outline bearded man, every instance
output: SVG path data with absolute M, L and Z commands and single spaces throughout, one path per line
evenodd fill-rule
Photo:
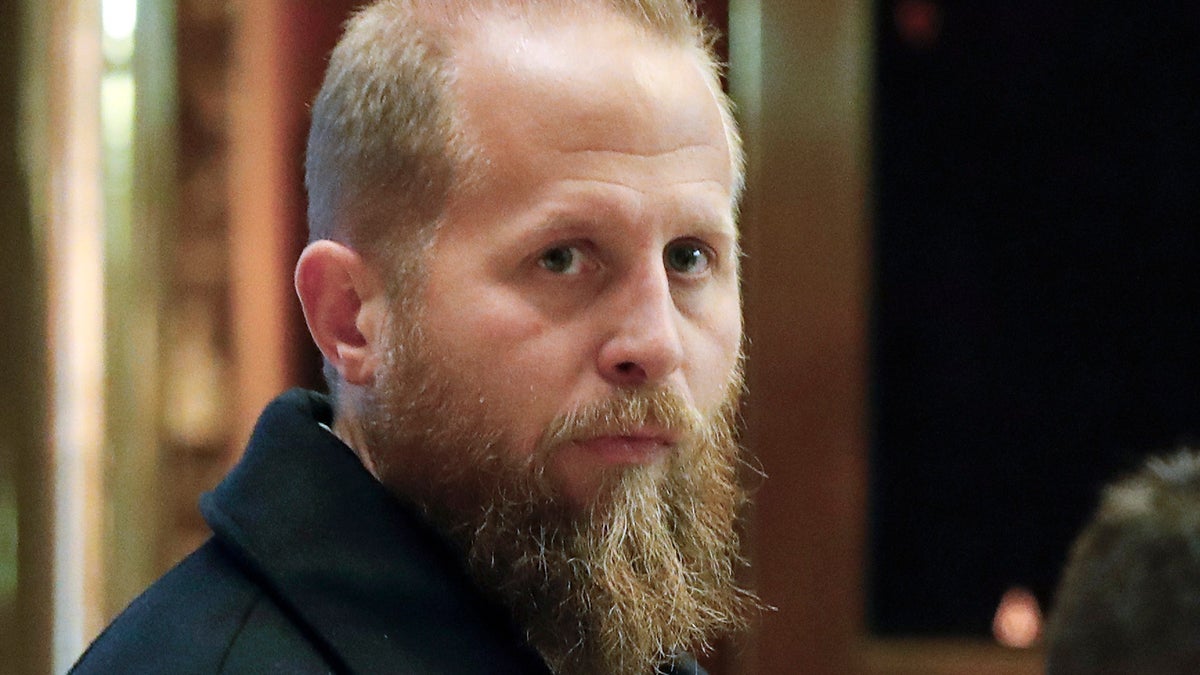
M 736 511 L 745 498 L 738 482 L 734 419 L 742 382 L 738 235 L 734 216 L 742 178 L 740 145 L 710 46 L 711 37 L 687 0 L 383 0 L 356 13 L 335 51 L 314 110 L 306 164 L 311 238 L 296 267 L 296 285 L 311 334 L 325 358 L 331 398 L 293 390 L 265 410 L 241 463 L 200 505 L 215 537 L 133 604 L 83 656 L 78 672 L 686 673 L 698 668 L 688 653 L 743 625 L 755 599 L 737 586 Z

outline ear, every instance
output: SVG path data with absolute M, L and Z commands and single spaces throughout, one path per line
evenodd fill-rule
M 386 294 L 376 272 L 358 253 L 346 246 L 329 240 L 320 240 L 311 243 L 304 249 L 298 261 L 295 273 L 295 284 L 308 328 L 316 344 L 324 356 L 336 369 L 345 383 L 360 385 L 372 382 L 382 352 L 381 331 L 387 308 Z

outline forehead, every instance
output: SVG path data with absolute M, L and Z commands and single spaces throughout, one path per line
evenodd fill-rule
M 511 159 L 513 149 L 551 149 L 555 152 L 599 151 L 651 157 L 673 153 L 706 154 L 723 165 L 718 173 L 731 174 L 730 155 L 719 102 L 699 52 L 648 35 L 622 18 L 600 16 L 586 20 L 529 20 L 500 16 L 485 19 L 456 52 L 456 108 L 466 136 L 493 162 L 499 152 Z M 731 182 L 732 175 L 721 175 L 722 182 Z

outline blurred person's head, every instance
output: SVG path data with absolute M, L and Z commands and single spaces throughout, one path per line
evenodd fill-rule
M 1138 473 L 1106 487 L 1100 508 L 1075 541 L 1058 590 L 1047 633 L 1047 675 L 1179 675 L 1200 673 L 1200 453 L 1180 450 L 1177 454 L 1150 459 Z

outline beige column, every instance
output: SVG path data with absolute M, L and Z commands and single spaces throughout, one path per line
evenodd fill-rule
M 30 66 L 26 91 L 25 148 L 35 234 L 46 291 L 46 385 L 45 464 L 37 463 L 40 494 L 49 501 L 42 530 L 22 529 L 21 536 L 50 555 L 41 563 L 49 566 L 49 574 L 34 573 L 41 583 L 49 582 L 49 593 L 33 589 L 51 616 L 53 632 L 49 658 L 53 671 L 64 671 L 104 622 L 103 487 L 103 454 L 105 433 L 103 215 L 99 98 L 101 68 L 98 3 L 72 0 L 43 6 L 28 2 L 30 17 L 26 55 L 34 55 L 37 44 L 44 50 Z
M 736 672 L 842 675 L 854 671 L 854 643 L 862 624 L 867 465 L 867 330 L 870 257 L 868 189 L 871 55 L 869 3 L 862 0 L 732 0 L 730 4 L 731 88 L 739 107 L 749 158 L 749 187 L 742 218 L 745 252 L 745 302 L 750 361 L 746 443 L 769 476 L 756 496 L 750 534 L 755 586 L 778 611 L 766 613 L 755 632 Z
M 106 315 L 106 418 L 104 547 L 106 559 L 105 622 L 115 615 L 162 573 L 161 560 L 164 485 L 174 484 L 162 476 L 162 385 L 165 377 L 187 377 L 186 373 L 165 372 L 162 341 L 167 292 L 165 282 L 174 272 L 165 265 L 176 220 L 176 92 L 174 3 L 139 2 L 131 61 L 118 73 L 107 73 L 103 87 L 111 91 L 102 113 L 110 137 L 103 141 L 106 156 L 105 273 Z
M 288 140 L 291 109 L 290 55 L 284 51 L 289 2 L 285 0 L 244 0 L 236 4 L 234 63 L 231 79 L 228 195 L 230 212 L 229 235 L 233 356 L 233 407 L 229 421 L 234 430 L 231 441 L 236 459 L 262 407 L 292 382 L 287 309 L 293 301 L 288 244 L 296 214 L 293 210 L 294 176 L 301 159 L 293 155 Z

